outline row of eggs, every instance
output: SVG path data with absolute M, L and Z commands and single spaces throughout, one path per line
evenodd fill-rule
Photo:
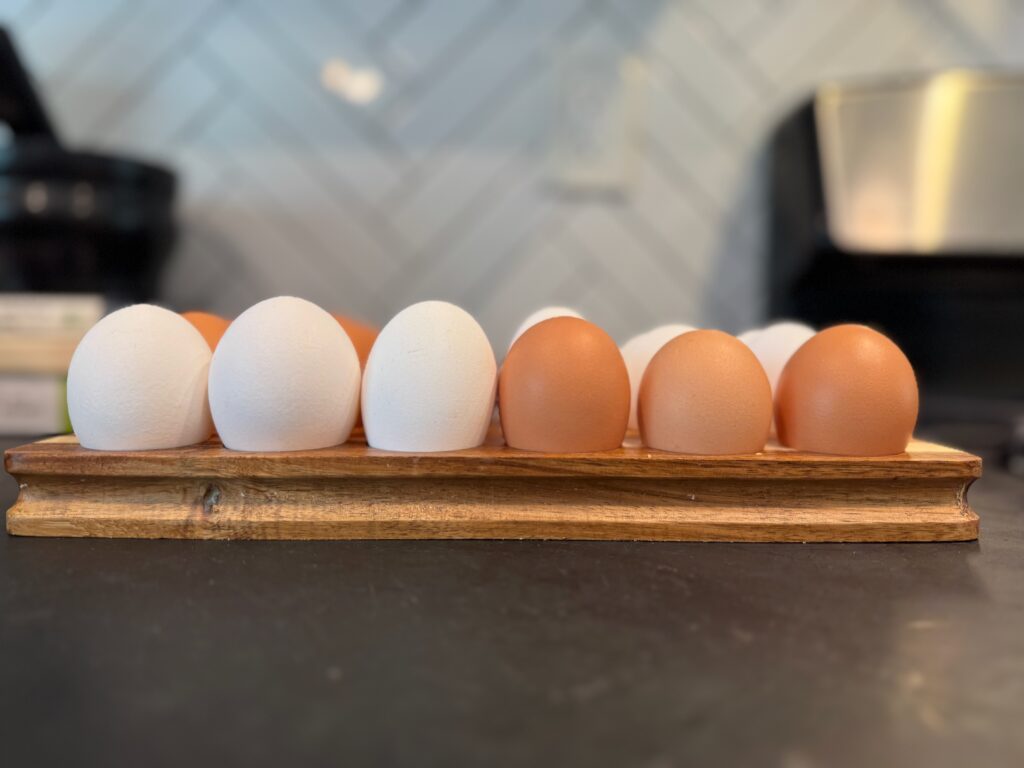
M 799 450 L 846 455 L 885 455 L 904 451 L 917 418 L 917 387 L 912 368 L 899 348 L 884 336 L 863 326 L 842 325 L 819 332 L 795 323 L 781 323 L 734 337 L 722 332 L 668 324 L 633 338 L 620 349 L 604 331 L 569 309 L 556 307 L 534 312 L 517 331 L 499 371 L 488 337 L 473 317 L 455 305 L 438 301 L 419 302 L 401 311 L 380 331 L 331 314 L 303 298 L 277 297 L 255 304 L 232 322 L 200 313 L 177 314 L 151 305 L 133 305 L 106 316 L 85 335 L 72 358 L 67 385 L 70 421 L 82 446 L 102 450 L 137 450 L 179 447 L 204 442 L 216 431 L 226 448 L 247 451 L 280 451 L 324 448 L 346 442 L 360 417 L 371 448 L 426 453 L 471 448 L 485 441 L 496 404 L 504 441 L 512 448 L 549 452 L 601 451 L 621 447 L 629 428 L 637 429 L 646 447 L 708 456 L 762 451 L 774 428 L 780 443 Z

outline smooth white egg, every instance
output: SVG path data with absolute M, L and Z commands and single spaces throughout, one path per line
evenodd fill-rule
M 497 368 L 492 348 L 483 330 L 473 317 L 457 306 L 442 301 L 425 301 L 411 306 L 396 315 L 381 331 L 372 349 L 365 368 L 362 392 L 362 416 L 368 444 L 374 448 L 412 452 L 428 452 L 465 449 L 480 445 L 485 439 L 494 406 Z
M 509 349 L 524 332 L 536 324 L 555 317 L 561 317 L 565 316 L 583 319 L 582 315 L 577 311 L 568 307 L 556 306 L 551 306 L 539 309 L 530 314 L 517 328 L 508 346 Z
M 68 412 L 73 428 L 82 447 L 103 450 L 141 450 L 174 448 L 202 442 L 210 437 L 213 429 L 207 395 L 207 379 L 211 356 L 210 348 L 197 329 L 182 316 L 157 306 L 142 304 L 124 308 L 107 315 L 88 331 L 77 347 L 70 363 L 67 381 Z
M 814 329 L 801 323 L 787 321 L 773 324 L 759 330 L 749 338 L 744 338 L 745 334 L 740 337 L 754 353 L 761 363 L 769 379 L 773 395 L 782 371 L 792 355 L 808 340 L 817 333 Z
M 351 340 L 336 320 L 323 309 L 304 299 L 285 296 L 265 300 L 246 310 L 232 322 L 217 347 L 211 363 L 209 390 L 212 416 L 222 442 L 228 449 L 248 451 L 277 451 L 318 449 L 346 442 L 356 421 L 361 379 L 359 359 Z
M 648 364 L 655 354 L 669 341 L 679 335 L 696 329 L 692 326 L 683 324 L 665 324 L 631 338 L 620 349 L 626 364 L 630 382 L 631 398 L 629 423 L 628 427 L 631 431 L 638 429 L 637 406 L 639 387 Z

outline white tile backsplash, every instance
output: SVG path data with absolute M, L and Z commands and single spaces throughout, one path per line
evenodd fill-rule
M 181 245 L 165 280 L 164 301 L 231 314 L 268 295 L 290 292 L 379 323 L 412 301 L 439 297 L 460 303 L 479 317 L 500 351 L 521 318 L 541 304 L 574 304 L 620 339 L 661 322 L 684 321 L 738 331 L 760 319 L 764 212 L 759 190 L 761 149 L 775 121 L 821 78 L 873 75 L 955 65 L 1019 65 L 1024 59 L 1024 6 L 1007 0 L 973 3 L 864 0 L 391 0 L 383 1 L 163 0 L 0 0 L 0 20 L 12 27 L 66 139 L 73 144 L 135 153 L 176 166 L 183 178 Z M 321 84 L 324 65 L 339 61 L 357 71 L 374 69 L 382 78 L 380 97 L 369 104 L 350 103 Z M 585 181 L 609 176 L 563 162 L 576 137 L 615 171 L 616 152 L 627 152 L 631 171 L 598 189 Z M 629 124 L 639 126 L 635 144 L 595 132 L 620 130 L 627 107 Z M 618 76 L 626 57 L 643 69 L 642 79 Z M 566 103 L 579 103 L 586 113 L 565 115 Z

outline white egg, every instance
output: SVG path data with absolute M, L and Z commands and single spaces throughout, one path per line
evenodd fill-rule
M 319 306 L 299 298 L 283 296 L 256 303 L 233 321 L 217 346 L 210 368 L 210 405 L 217 432 L 227 449 L 250 451 L 276 451 L 318 449 L 346 442 L 354 425 L 358 408 L 361 378 L 359 360 L 353 344 L 338 322 Z
M 552 318 L 565 316 L 578 318 L 582 319 L 582 315 L 575 310 L 567 307 L 554 306 L 539 309 L 530 314 L 519 326 L 516 330 L 509 344 L 509 349 L 522 334 L 532 326 L 544 321 Z
M 737 336 L 737 339 L 749 346 L 753 339 L 761 332 L 762 328 L 754 328 L 743 332 Z
M 754 353 L 761 363 L 768 377 L 774 395 L 781 372 L 792 355 L 808 340 L 817 333 L 812 327 L 796 322 L 779 322 L 761 329 L 750 338 L 740 337 Z
M 207 396 L 207 379 L 211 353 L 209 346 L 194 326 L 178 314 L 156 306 L 141 304 L 120 309 L 103 318 L 87 332 L 74 352 L 68 372 L 67 393 L 69 418 L 80 443 L 85 448 L 104 450 L 141 450 L 174 448 L 202 442 L 210 437 L 213 430 Z
M 368 443 L 375 448 L 398 451 L 427 452 L 465 449 L 480 445 L 485 439 L 494 406 L 497 368 L 492 348 L 483 330 L 473 317 L 457 306 L 442 301 L 427 301 L 410 306 L 398 314 L 383 328 L 373 347 L 365 368 L 362 392 L 362 417 Z
M 682 324 L 665 324 L 631 338 L 620 349 L 626 364 L 630 382 L 631 398 L 629 423 L 628 428 L 632 430 L 638 429 L 637 406 L 639 387 L 645 370 L 653 356 L 669 341 L 679 335 L 694 330 L 693 326 Z

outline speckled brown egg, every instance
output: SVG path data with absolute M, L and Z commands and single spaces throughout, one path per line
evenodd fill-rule
M 630 404 L 629 378 L 624 361 L 615 342 L 602 329 L 590 322 L 575 317 L 555 317 L 532 326 L 517 339 L 508 352 L 499 376 L 499 415 L 505 439 L 510 447 L 541 452 L 584 452 L 608 450 L 620 447 L 627 428 Z
M 731 335 L 715 330 L 696 330 L 679 336 L 664 345 L 652 358 L 641 381 L 638 405 L 638 420 L 643 443 L 652 448 L 681 453 L 712 455 L 754 453 L 762 450 L 767 440 L 772 417 L 772 395 L 767 375 L 754 353 L 743 343 Z
M 799 450 L 821 453 L 864 456 L 897 454 L 905 450 L 915 427 L 918 411 L 918 388 L 912 367 L 900 348 L 884 335 L 862 325 L 840 325 L 821 331 L 804 344 L 791 358 L 781 374 L 776 395 L 775 417 L 779 439 L 783 445 Z

